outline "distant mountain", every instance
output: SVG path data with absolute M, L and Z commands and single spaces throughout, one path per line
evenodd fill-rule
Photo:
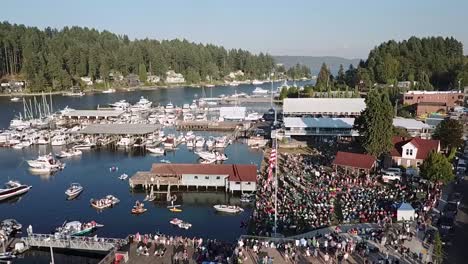
M 339 65 L 343 64 L 345 71 L 351 63 L 353 66 L 357 66 L 360 60 L 361 59 L 348 59 L 340 57 L 328 56 L 319 57 L 313 56 L 273 56 L 277 64 L 278 63 L 282 63 L 288 68 L 298 63 L 306 65 L 311 68 L 312 75 L 316 75 L 319 73 L 322 63 L 325 62 L 330 68 L 332 74 L 336 75 L 339 69 Z

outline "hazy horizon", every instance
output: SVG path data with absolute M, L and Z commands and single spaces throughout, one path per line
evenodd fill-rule
M 168 2 L 143 0 L 137 2 L 115 1 L 94 1 L 86 0 L 71 2 L 64 2 L 56 0 L 32 1 L 19 0 L 2 3 L 3 9 L 1 20 L 14 24 L 22 24 L 43 29 L 47 27 L 58 28 L 77 26 L 105 30 L 134 39 L 186 39 L 191 42 L 220 45 L 229 48 L 240 48 L 256 53 L 265 52 L 275 56 L 313 56 L 317 57 L 330 56 L 352 59 L 366 59 L 370 49 L 390 39 L 401 41 L 412 36 L 423 37 L 437 36 L 452 37 L 462 42 L 464 46 L 468 44 L 468 29 L 462 26 L 468 24 L 468 19 L 464 14 L 464 10 L 468 10 L 468 1 L 459 1 L 456 5 L 435 0 L 429 0 L 378 2 L 371 0 L 364 0 L 357 3 L 343 0 L 325 2 L 300 0 L 286 1 L 237 1 L 235 5 L 228 2 L 209 0 L 192 2 L 177 0 Z

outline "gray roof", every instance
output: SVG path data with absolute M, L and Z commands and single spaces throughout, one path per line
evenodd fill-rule
M 393 125 L 396 127 L 401 127 L 407 129 L 414 130 L 429 129 L 430 127 L 428 124 L 424 123 L 424 122 L 409 118 L 394 118 L 393 121 Z
M 286 98 L 283 102 L 283 114 L 311 114 L 315 113 L 319 114 L 324 113 L 333 113 L 338 114 L 349 115 L 352 113 L 359 113 L 366 108 L 365 100 L 362 98 Z
M 76 132 L 80 134 L 99 134 L 120 135 L 143 135 L 152 133 L 160 129 L 160 126 L 156 125 L 142 124 L 92 124 L 87 126 L 81 130 Z
M 317 128 L 346 128 L 350 129 L 353 128 L 355 118 L 310 118 L 288 117 L 284 117 L 284 123 L 285 127 L 292 128 L 310 128 L 308 127 Z
M 122 110 L 73 110 L 66 113 L 62 114 L 62 116 L 73 117 L 117 117 L 123 114 L 125 112 Z

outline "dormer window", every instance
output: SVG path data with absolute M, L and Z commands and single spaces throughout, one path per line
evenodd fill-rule
M 406 149 L 406 155 L 411 156 L 413 155 L 413 150 L 411 149 Z

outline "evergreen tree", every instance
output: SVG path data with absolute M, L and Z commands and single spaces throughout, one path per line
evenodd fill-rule
M 392 147 L 393 125 L 393 108 L 388 97 L 388 93 L 380 93 L 376 90 L 373 90 L 368 93 L 366 100 L 367 107 L 356 120 L 355 127 L 360 133 L 362 144 L 368 154 L 378 157 L 382 154 L 387 153 Z
M 442 154 L 432 151 L 420 167 L 420 174 L 426 179 L 432 182 L 436 183 L 441 182 L 445 184 L 451 181 L 454 177 L 451 164 L 449 160 Z
M 139 79 L 141 83 L 145 83 L 147 80 L 147 72 L 146 68 L 144 64 L 139 64 L 139 72 L 138 70 L 139 75 Z
M 340 64 L 340 65 L 337 77 L 337 83 L 342 85 L 346 83 L 346 79 L 344 69 L 342 64 Z
M 463 124 L 457 120 L 448 118 L 450 119 L 445 119 L 440 123 L 437 126 L 433 134 L 433 138 L 440 140 L 441 144 L 444 149 L 448 149 L 457 148 L 463 145 Z
M 325 63 L 323 63 L 320 70 L 319 74 L 318 74 L 316 82 L 316 86 L 321 87 L 328 88 L 331 86 L 330 75 L 331 75 L 330 71 Z

